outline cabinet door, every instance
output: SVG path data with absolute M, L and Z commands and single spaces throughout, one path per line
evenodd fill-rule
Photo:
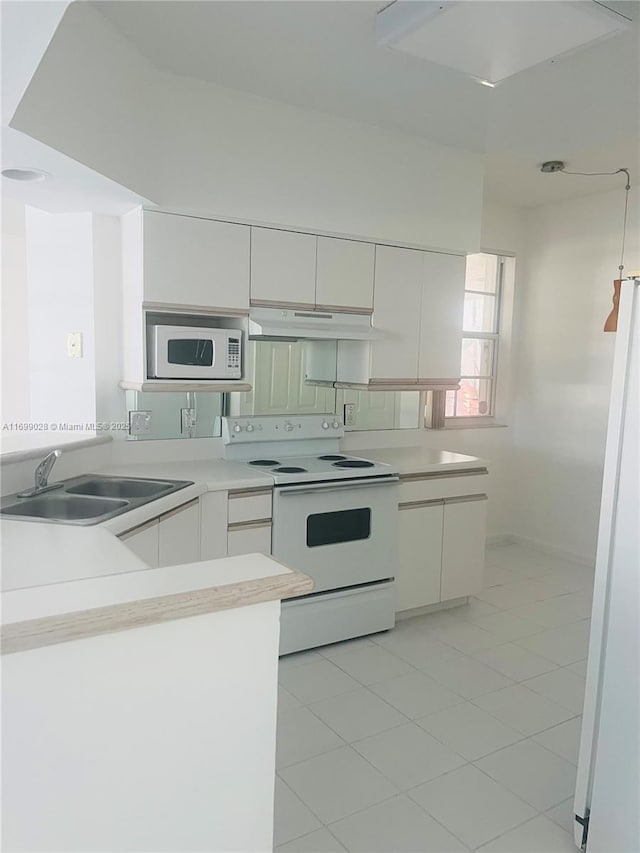
M 251 237 L 251 301 L 259 303 L 285 303 L 290 305 L 315 306 L 316 246 L 317 238 L 313 235 L 253 227 Z
M 423 261 L 424 252 L 385 246 L 376 246 L 373 326 L 384 333 L 384 339 L 373 343 L 371 349 L 370 377 L 372 381 L 378 379 L 416 380 L 418 367 L 421 286 L 424 272 Z
M 420 506 L 410 507 L 406 506 L 399 509 L 399 563 L 396 578 L 396 611 L 402 611 L 437 603 L 440 599 L 442 548 L 444 506 L 442 501 L 429 501 Z
M 442 563 L 441 599 L 442 601 L 476 594 L 482 588 L 485 552 L 487 500 L 486 495 L 472 495 L 467 497 L 451 498 L 445 500 Z
M 119 538 L 130 550 L 144 561 L 149 567 L 156 568 L 159 564 L 159 522 L 157 518 L 139 526 L 119 536 Z
M 271 552 L 271 524 L 253 524 L 249 523 L 229 528 L 228 533 L 227 544 L 228 556 L 235 556 L 253 553 L 261 553 L 269 555 Z
M 345 310 L 370 311 L 373 307 L 374 264 L 375 245 L 366 243 L 335 238 L 318 237 L 317 254 L 316 303 L 318 307 L 330 309 L 338 308 Z
M 464 302 L 465 272 L 466 261 L 464 257 L 424 251 L 424 275 L 422 289 L 420 347 L 418 375 L 420 379 L 456 379 L 460 377 L 461 349 Z
M 250 227 L 200 218 L 145 211 L 143 215 L 143 247 L 144 301 L 148 302 L 220 309 L 249 310 Z
M 200 514 L 199 501 L 196 499 L 161 516 L 159 528 L 159 563 L 160 567 L 196 562 L 200 560 Z
M 201 506 L 201 560 L 216 559 L 227 556 L 227 511 L 228 495 L 227 491 L 218 491 L 204 493 L 200 498 Z

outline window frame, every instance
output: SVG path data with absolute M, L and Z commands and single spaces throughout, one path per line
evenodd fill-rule
M 502 312 L 503 290 L 505 270 L 505 259 L 503 255 L 490 252 L 482 252 L 478 254 L 496 255 L 498 260 L 496 274 L 495 291 L 490 292 L 477 290 L 465 287 L 464 294 L 473 293 L 485 296 L 491 295 L 495 299 L 494 332 L 477 332 L 462 330 L 461 340 L 493 340 L 493 349 L 491 371 L 489 375 L 476 376 L 460 375 L 460 379 L 479 380 L 487 380 L 491 382 L 490 408 L 488 413 L 483 415 L 461 415 L 457 414 L 449 416 L 445 415 L 445 425 L 453 425 L 459 423 L 484 423 L 495 421 L 499 355 L 502 321 Z M 445 396 L 445 413 L 446 411 L 446 394 Z
M 491 382 L 490 414 L 481 415 L 446 415 L 447 401 L 447 394 L 457 392 L 447 391 L 431 392 L 427 397 L 424 427 L 431 429 L 462 429 L 505 426 L 497 420 L 498 413 L 504 407 L 500 404 L 508 384 L 508 365 L 502 365 L 502 357 L 510 353 L 510 312 L 512 308 L 515 253 L 484 249 L 474 254 L 494 255 L 498 258 L 495 293 L 465 288 L 465 292 L 495 296 L 494 332 L 483 332 L 461 331 L 461 339 L 493 340 L 493 354 L 490 375 L 474 376 L 460 375 L 462 379 L 484 379 Z M 462 351 L 460 368 L 462 368 Z

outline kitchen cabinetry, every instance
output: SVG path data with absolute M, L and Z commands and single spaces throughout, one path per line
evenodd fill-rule
M 456 471 L 441 475 L 427 474 L 401 476 L 399 491 L 399 552 L 396 576 L 397 611 L 410 610 L 473 595 L 481 589 L 484 564 L 487 498 L 485 491 L 488 476 L 486 467 L 464 471 Z
M 249 262 L 250 226 L 151 211 L 141 211 L 143 298 L 144 303 L 179 305 L 225 311 L 230 309 L 246 311 L 249 305 Z
M 271 554 L 272 496 L 272 489 L 252 489 L 229 492 L 228 508 L 227 547 L 227 556 L 236 556 L 253 552 Z
M 440 598 L 444 504 L 442 500 L 438 500 L 400 506 L 398 518 L 399 552 L 398 560 L 399 564 L 396 580 L 396 610 L 401 611 L 440 602 Z
M 253 227 L 251 235 L 251 282 L 250 295 L 252 304 L 263 305 L 285 304 L 310 308 L 315 306 L 316 258 L 316 235 L 263 228 Z
M 349 311 L 359 313 L 370 313 L 373 307 L 374 268 L 375 250 L 374 244 L 336 238 L 318 237 L 317 248 L 317 264 L 315 302 L 317 309 Z
M 476 594 L 482 587 L 485 549 L 487 498 L 484 494 L 448 498 L 445 503 L 443 536 L 441 589 L 440 597 L 443 601 Z
M 200 507 L 197 499 L 180 506 L 124 533 L 119 536 L 121 541 L 152 568 L 196 562 L 200 559 Z
M 337 380 L 339 386 L 385 390 L 439 389 L 457 388 L 459 383 L 464 295 L 465 259 L 458 256 L 387 246 L 376 246 L 373 327 L 382 332 L 384 337 L 370 342 L 338 341 Z M 313 376 L 317 381 L 329 377 Z
M 423 275 L 424 253 L 419 251 L 378 245 L 376 252 L 375 291 L 373 326 L 384 333 L 384 339 L 371 343 L 370 380 L 373 384 L 378 380 L 397 380 L 409 382 L 416 382 L 419 349 L 421 289 Z
M 159 556 L 158 563 L 160 567 L 196 562 L 200 560 L 200 510 L 198 499 L 168 512 L 160 517 L 159 530 Z
M 441 380 L 446 384 L 456 382 L 460 374 L 462 331 L 464 304 L 464 290 L 466 262 L 464 257 L 431 252 L 423 252 L 423 271 L 421 304 L 418 379 Z
M 141 559 L 151 568 L 157 568 L 159 564 L 159 519 L 156 518 L 129 531 L 120 535 L 119 538 L 129 549 Z
M 227 556 L 227 491 L 216 491 L 214 492 L 207 492 L 201 496 L 201 538 L 200 543 L 202 560 L 216 559 Z

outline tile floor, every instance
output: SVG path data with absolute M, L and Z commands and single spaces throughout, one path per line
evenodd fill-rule
M 590 569 L 512 543 L 487 549 L 485 588 L 465 606 L 400 621 L 392 631 L 282 658 L 280 668 L 275 825 L 275 849 L 282 851 L 359 851 L 443 853 L 474 850 L 510 853 L 575 853 L 572 838 L 572 804 L 584 687 L 593 573 Z

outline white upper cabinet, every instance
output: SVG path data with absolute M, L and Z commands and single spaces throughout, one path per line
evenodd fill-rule
M 256 227 L 252 227 L 251 242 L 251 302 L 256 303 L 281 303 L 311 307 L 315 306 L 316 260 L 316 251 L 317 237 L 313 235 Z
M 420 329 L 421 288 L 424 272 L 423 251 L 384 246 L 377 246 L 375 260 L 375 284 L 373 326 L 384 334 L 384 339 L 375 342 L 371 348 L 370 380 L 409 380 L 415 383 L 417 378 Z
M 423 252 L 424 270 L 422 280 L 421 325 L 418 379 L 443 380 L 458 379 L 460 371 L 466 261 L 464 257 L 431 252 Z
M 375 248 L 374 244 L 336 238 L 318 237 L 317 254 L 317 272 L 315 302 L 319 308 L 350 310 L 370 312 L 373 307 L 374 266 Z
M 202 307 L 208 309 L 248 310 L 249 300 L 250 226 L 215 221 L 207 219 L 144 210 L 142 222 L 144 301 L 150 303 Z

